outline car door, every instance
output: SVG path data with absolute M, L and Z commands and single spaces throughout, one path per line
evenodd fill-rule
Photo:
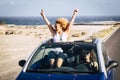
M 102 51 L 105 64 L 106 69 L 107 67 L 107 66 L 109 62 L 111 59 L 108 55 L 105 47 L 103 43 L 102 46 Z M 106 71 L 107 73 L 107 80 L 113 80 L 113 76 L 114 78 L 113 73 L 113 69 Z

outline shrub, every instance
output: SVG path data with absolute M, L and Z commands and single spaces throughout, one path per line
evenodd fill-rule
M 81 36 L 80 33 L 75 33 L 71 36 L 74 37 L 80 37 Z
M 6 23 L 4 21 L 0 21 L 0 25 L 2 25 Z

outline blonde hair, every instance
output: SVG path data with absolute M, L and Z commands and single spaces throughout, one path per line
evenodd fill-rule
M 66 30 L 68 24 L 68 20 L 64 18 L 58 18 L 56 21 L 56 25 L 57 23 L 61 25 L 59 26 L 61 26 L 63 30 Z

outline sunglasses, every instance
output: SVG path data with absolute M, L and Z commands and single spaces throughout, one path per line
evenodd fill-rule
M 87 50 L 83 50 L 83 55 L 86 55 L 90 53 L 91 52 Z

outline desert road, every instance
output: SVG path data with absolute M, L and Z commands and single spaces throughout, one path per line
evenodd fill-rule
M 115 79 L 113 80 L 120 80 L 120 28 L 118 28 L 114 33 L 114 34 L 109 37 L 105 42 L 105 46 L 107 50 L 108 53 L 112 59 L 118 61 L 119 65 L 116 69 L 115 67 Z

